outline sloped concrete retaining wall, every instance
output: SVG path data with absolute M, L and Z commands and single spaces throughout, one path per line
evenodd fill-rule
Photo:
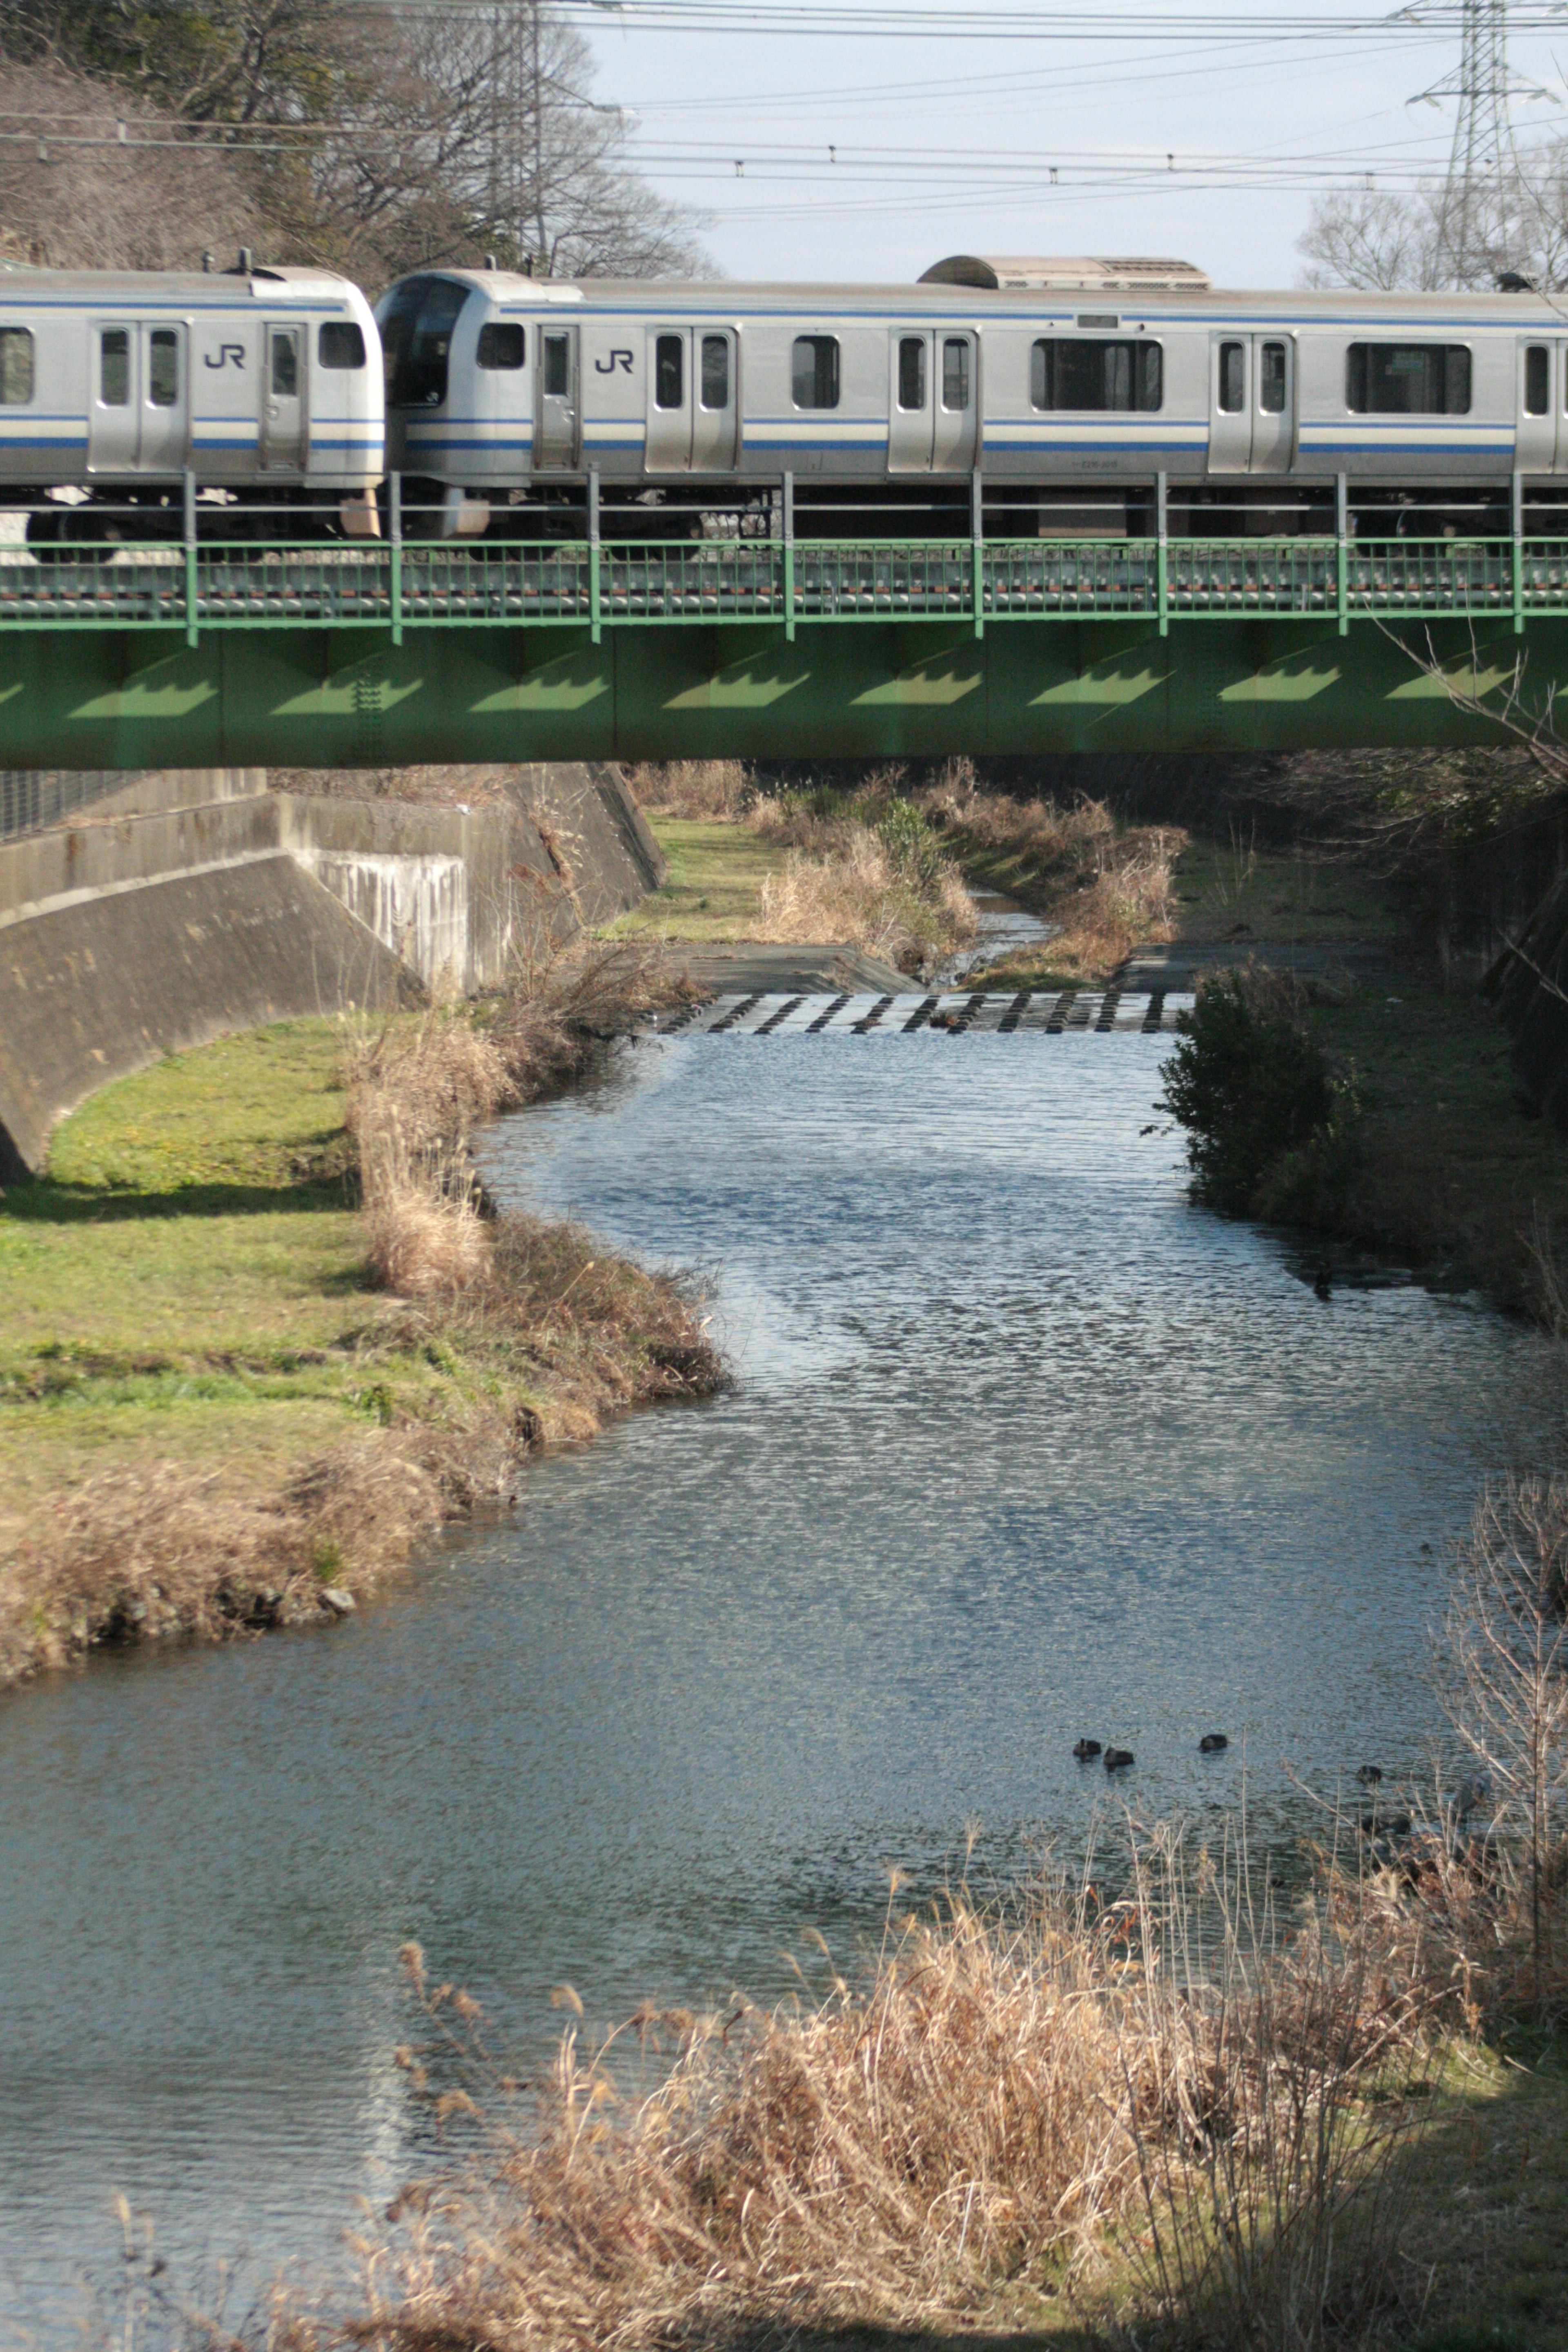
M 286 853 L 276 851 L 74 901 L 0 929 L 0 1175 L 5 1181 L 41 1167 L 53 1125 L 100 1086 L 160 1057 L 236 1029 L 357 1005 L 375 1007 L 417 999 L 418 988 L 399 961 Z
M 39 1168 L 52 1124 L 99 1086 L 173 1050 L 258 1022 L 387 1000 L 390 992 L 474 993 L 503 985 L 514 956 L 633 906 L 662 877 L 663 862 L 616 770 L 584 767 L 521 772 L 505 802 L 472 807 L 265 792 L 178 805 L 168 778 L 150 779 L 150 812 L 114 811 L 0 843 L 0 1168 Z

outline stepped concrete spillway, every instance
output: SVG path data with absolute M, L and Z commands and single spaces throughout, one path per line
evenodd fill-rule
M 1172 1033 L 1195 1001 L 1192 994 L 1127 993 L 1070 989 L 1012 992 L 963 992 L 877 993 L 871 991 L 787 994 L 770 992 L 723 995 L 693 1008 L 650 1017 L 645 1027 L 658 1034 L 702 1034 L 738 1037 L 794 1037 L 829 1034 L 886 1035 L 1003 1034 L 1054 1036 L 1072 1033 Z

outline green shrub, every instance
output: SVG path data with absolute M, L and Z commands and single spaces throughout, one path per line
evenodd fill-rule
M 1331 1221 L 1332 1199 L 1342 1196 L 1354 1158 L 1357 1110 L 1352 1085 L 1334 1078 L 1322 1053 L 1300 1025 L 1292 984 L 1251 971 L 1221 972 L 1201 984 L 1194 1011 L 1182 1018 L 1182 1036 L 1166 1067 L 1163 1105 L 1185 1130 L 1195 1198 L 1227 1214 L 1261 1214 L 1315 1224 Z
M 944 858 L 941 839 L 921 809 L 908 799 L 892 799 L 875 828 L 895 873 L 921 890 L 930 890 L 940 876 Z

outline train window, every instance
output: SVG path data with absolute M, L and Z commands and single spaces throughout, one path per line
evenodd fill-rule
M 152 331 L 148 397 L 150 405 L 171 409 L 177 404 L 179 396 L 178 333 L 176 330 L 163 329 Z
M 100 338 L 100 404 L 105 406 L 117 407 L 128 404 L 130 396 L 130 333 L 125 328 L 101 329 Z
M 926 405 L 927 342 L 923 336 L 900 338 L 899 348 L 898 374 L 898 405 L 902 412 L 922 412 Z
M 951 413 L 967 410 L 970 404 L 970 346 L 966 337 L 944 338 L 942 374 L 942 405 L 944 410 Z
M 318 358 L 322 369 L 356 371 L 365 366 L 366 352 L 363 331 L 355 321 L 327 321 L 320 327 L 318 338 Z
M 1036 341 L 1031 353 L 1031 403 L 1037 410 L 1157 411 L 1163 404 L 1163 347 L 1155 342 L 1061 338 Z
M 721 335 L 705 335 L 701 340 L 700 368 L 700 404 L 704 411 L 720 411 L 727 408 L 730 402 L 730 352 L 728 337 Z
M 794 340 L 792 354 L 792 389 L 795 406 L 804 409 L 836 409 L 840 402 L 840 358 L 837 339 L 826 336 L 801 336 Z
M 446 401 L 451 330 L 470 291 L 466 286 L 435 277 L 421 277 L 402 281 L 384 300 L 380 314 L 389 405 L 431 407 Z
M 1355 343 L 1347 352 L 1346 405 L 1354 414 L 1401 415 L 1464 415 L 1469 412 L 1471 398 L 1471 354 L 1466 346 Z
M 272 395 L 282 398 L 296 398 L 299 392 L 299 337 L 295 331 L 272 330 L 270 343 L 270 376 Z
M 526 356 L 525 331 L 521 323 L 508 321 L 487 321 L 480 329 L 478 340 L 477 361 L 479 367 L 489 370 L 516 372 L 524 368 Z
M 31 331 L 24 328 L 0 328 L 0 405 L 12 406 L 28 404 L 34 393 L 34 339 Z
M 1287 405 L 1287 347 L 1282 341 L 1267 341 L 1261 346 L 1259 373 L 1259 408 L 1264 414 L 1283 415 Z
M 679 410 L 684 403 L 684 363 L 685 338 L 679 334 L 666 334 L 657 337 L 655 368 L 655 406 L 662 410 Z
M 547 398 L 569 398 L 571 394 L 571 342 L 568 334 L 547 334 L 542 335 L 542 392 Z
M 1233 414 L 1241 413 L 1246 408 L 1246 348 L 1240 341 L 1227 341 L 1220 344 L 1218 359 L 1218 406 L 1221 413 Z
M 1525 354 L 1523 413 L 1533 417 L 1546 416 L 1550 411 L 1550 352 L 1547 345 L 1528 346 Z

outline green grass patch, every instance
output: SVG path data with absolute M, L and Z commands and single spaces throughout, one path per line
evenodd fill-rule
M 45 1176 L 0 1195 L 0 1537 L 39 1502 L 119 1460 L 148 1455 L 196 1461 L 262 1481 L 348 1430 L 388 1418 L 395 1401 L 422 1410 L 467 1375 L 464 1366 L 378 1336 L 381 1303 L 364 1274 L 363 1230 L 353 1202 L 339 1024 L 299 1021 L 217 1041 L 102 1089 L 56 1131 Z
M 763 880 L 783 866 L 787 852 L 781 845 L 764 840 L 746 824 L 731 820 L 690 820 L 654 814 L 648 820 L 669 865 L 666 884 L 613 928 L 612 937 L 661 938 L 696 943 L 718 943 L 751 940 L 756 936 Z

